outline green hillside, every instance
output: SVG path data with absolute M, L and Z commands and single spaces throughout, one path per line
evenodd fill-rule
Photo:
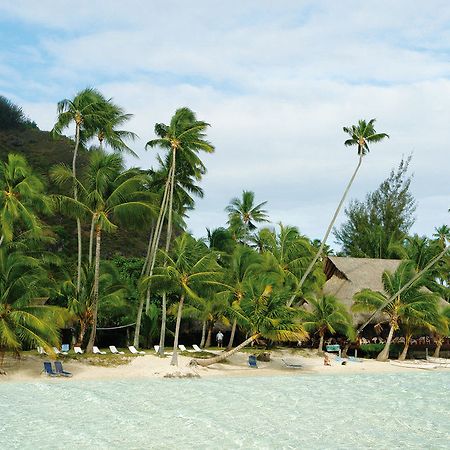
M 54 164 L 61 163 L 71 165 L 74 145 L 72 140 L 65 138 L 54 139 L 49 132 L 35 128 L 17 127 L 19 128 L 0 129 L 0 159 L 5 160 L 9 152 L 24 155 L 37 174 L 39 174 L 46 180 L 49 192 L 56 193 L 57 189 L 55 185 L 51 184 L 48 178 L 48 171 Z M 116 254 L 127 256 L 138 256 L 145 255 L 149 231 L 144 226 L 137 230 L 119 230 L 116 234 L 104 235 L 102 250 L 104 257 L 110 257 Z M 76 255 L 76 226 L 72 220 L 58 215 L 44 219 L 47 224 L 51 226 L 57 237 L 57 242 L 52 250 L 67 255 Z M 80 149 L 78 160 L 78 168 L 81 173 L 87 161 L 87 150 Z M 89 237 L 89 229 L 85 226 L 83 244 L 87 245 Z

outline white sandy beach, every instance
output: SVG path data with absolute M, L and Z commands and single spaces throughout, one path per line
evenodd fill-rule
M 68 358 L 62 360 L 65 370 L 72 372 L 74 377 L 70 378 L 59 377 L 51 379 L 66 382 L 77 380 L 139 379 L 173 377 L 226 377 L 237 376 L 242 377 L 295 375 L 312 374 L 346 374 L 369 373 L 389 373 L 408 372 L 420 370 L 396 366 L 370 359 L 365 359 L 360 362 L 354 362 L 348 361 L 345 366 L 331 358 L 331 366 L 324 366 L 323 358 L 313 353 L 300 353 L 287 349 L 271 351 L 271 362 L 258 362 L 258 369 L 251 368 L 247 366 L 248 353 L 238 353 L 234 355 L 225 363 L 215 364 L 207 368 L 188 366 L 192 358 L 188 356 L 178 355 L 179 363 L 178 367 L 170 365 L 171 357 L 160 358 L 150 351 L 144 356 L 126 356 L 126 363 L 123 356 L 117 357 L 108 356 L 108 361 L 113 365 L 116 357 L 119 365 L 104 367 L 96 364 L 102 356 L 94 356 L 77 360 Z M 47 380 L 51 378 L 41 373 L 43 362 L 49 358 L 28 354 L 20 360 L 6 357 L 3 369 L 8 373 L 0 377 L 0 382 L 13 382 Z M 287 368 L 282 359 L 302 364 L 303 368 Z M 90 363 L 91 357 L 94 363 Z

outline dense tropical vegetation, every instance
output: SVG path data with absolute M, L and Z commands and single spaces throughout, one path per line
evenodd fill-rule
M 158 123 L 154 126 L 155 138 L 147 142 L 146 149 L 159 149 L 155 167 L 126 168 L 120 152 L 134 153 L 129 144 L 137 136 L 124 128 L 131 115 L 95 89 L 87 88 L 57 104 L 57 120 L 51 134 L 64 150 L 59 161 L 51 159 L 52 164 L 35 164 L 35 155 L 14 152 L 9 145 L 0 158 L 0 352 L 23 350 L 40 346 L 51 352 L 53 346 L 59 346 L 63 335 L 91 353 L 94 345 L 110 340 L 132 343 L 138 348 L 159 344 L 159 355 L 164 356 L 167 339 L 173 347 L 172 364 L 178 364 L 178 344 L 187 339 L 208 349 L 218 328 L 229 334 L 226 351 L 211 359 L 194 358 L 194 364 L 207 365 L 223 360 L 246 345 L 309 342 L 322 351 L 327 338 L 339 336 L 349 343 L 357 339 L 351 313 L 334 297 L 322 293 L 325 277 L 321 255 L 333 252 L 325 243 L 370 145 L 389 136 L 374 130 L 374 120 L 343 128 L 349 138 L 343 144 L 357 147 L 358 163 L 322 241 L 310 239 L 294 226 L 271 224 L 266 201 L 255 201 L 255 193 L 246 189 L 226 206 L 227 222 L 217 229 L 207 229 L 207 237 L 198 239 L 186 232 L 186 218 L 203 192 L 199 184 L 207 169 L 200 156 L 215 151 L 207 136 L 208 124 L 187 107 L 177 109 L 168 124 Z M 354 312 L 376 313 L 372 325 L 388 330 L 387 343 L 379 358 L 387 359 L 394 333 L 404 335 L 405 343 L 401 358 L 405 357 L 413 337 L 425 334 L 435 337 L 437 355 L 449 331 L 449 308 L 441 305 L 450 299 L 450 256 L 448 250 L 450 228 L 441 224 L 430 237 L 410 235 L 415 202 L 409 191 L 411 178 L 406 175 L 411 158 L 406 159 L 364 202 L 352 201 L 346 211 L 347 221 L 335 233 L 344 255 L 385 258 L 394 257 L 405 261 L 395 273 L 383 273 L 384 292 L 362 291 L 355 296 Z M 0 96 L 0 128 L 42 134 L 19 108 Z M 73 141 L 61 136 L 64 130 L 74 130 Z M 114 253 L 118 241 L 126 242 L 119 253 Z

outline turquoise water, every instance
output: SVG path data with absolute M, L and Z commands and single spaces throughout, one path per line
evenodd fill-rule
M 274 377 L 178 380 L 135 380 L 92 382 L 78 382 L 74 380 L 51 380 L 33 383 L 0 383 L 0 449 L 58 449 L 113 449 L 117 448 L 138 449 L 236 449 L 347 449 L 354 448 L 395 449 L 399 448 L 430 449 L 450 448 L 450 372 L 426 373 L 401 374 Z

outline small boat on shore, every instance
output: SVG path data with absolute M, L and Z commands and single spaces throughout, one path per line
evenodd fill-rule
M 411 361 L 390 361 L 390 364 L 396 366 L 408 368 L 420 369 L 429 370 L 437 369 L 439 366 L 440 368 L 439 364 L 435 364 L 425 361 L 413 360 Z

